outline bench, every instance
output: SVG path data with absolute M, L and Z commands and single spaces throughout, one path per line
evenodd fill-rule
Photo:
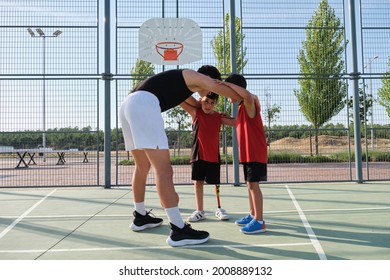
M 65 159 L 65 155 L 71 153 L 77 153 L 81 152 L 77 149 L 59 150 L 54 150 L 51 148 L 24 149 L 15 149 L 10 146 L 0 146 L 0 153 L 9 154 L 16 153 L 19 159 L 18 163 L 15 168 L 26 168 L 30 165 L 37 165 L 34 158 L 37 152 L 42 155 L 45 153 L 57 153 L 58 159 L 56 165 L 64 165 L 66 161 Z M 84 157 L 82 163 L 89 163 L 87 156 L 88 156 L 88 151 L 82 151 Z

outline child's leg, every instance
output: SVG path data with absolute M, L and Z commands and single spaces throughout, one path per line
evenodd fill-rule
M 198 180 L 194 182 L 194 188 L 196 200 L 196 205 L 197 209 L 195 210 L 204 211 L 204 205 L 203 201 L 204 193 L 204 180 Z
M 258 182 L 247 182 L 248 190 L 249 190 L 250 212 L 255 218 L 257 220 L 262 221 L 263 219 L 263 196 Z

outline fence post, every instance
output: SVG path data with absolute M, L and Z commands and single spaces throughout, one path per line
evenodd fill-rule
M 350 32 L 351 54 L 351 60 L 352 72 L 350 73 L 350 77 L 352 81 L 353 104 L 354 120 L 354 131 L 355 153 L 355 164 L 356 180 L 359 184 L 363 182 L 362 175 L 362 157 L 361 140 L 360 121 L 359 98 L 359 84 L 358 84 L 360 77 L 358 70 L 356 31 L 355 5 L 355 0 L 349 0 L 349 14 Z
M 104 58 L 105 56 L 104 65 L 104 73 L 102 74 L 102 78 L 104 81 L 104 146 L 104 188 L 111 188 L 111 101 L 111 93 L 110 89 L 112 77 L 111 69 L 110 65 L 111 55 L 110 56 L 111 51 L 110 46 L 111 42 L 110 37 L 110 0 L 104 0 L 104 15 L 105 19 L 104 24 Z
M 236 38 L 235 17 L 236 19 L 235 12 L 235 0 L 231 0 L 230 3 L 230 52 L 231 72 L 235 74 L 237 70 L 236 59 Z M 235 187 L 240 185 L 239 180 L 239 168 L 238 149 L 237 134 L 236 127 L 233 126 L 232 135 L 233 159 L 233 165 L 234 183 Z M 237 117 L 238 106 L 236 101 L 232 105 L 232 111 L 233 117 Z

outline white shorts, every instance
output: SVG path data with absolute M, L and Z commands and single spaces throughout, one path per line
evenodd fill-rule
M 161 114 L 161 109 L 157 97 L 151 93 L 146 91 L 136 91 L 126 97 L 120 108 L 119 115 L 120 121 L 122 125 L 123 134 L 125 143 L 125 147 L 127 151 L 141 149 L 169 149 L 167 136 L 164 127 L 164 121 Z

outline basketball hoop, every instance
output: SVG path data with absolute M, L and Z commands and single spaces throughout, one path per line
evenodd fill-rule
M 183 44 L 178 42 L 160 42 L 155 45 L 157 53 L 161 56 L 163 57 L 164 61 L 177 61 L 179 56 L 183 51 Z
M 139 59 L 156 64 L 163 65 L 182 65 L 191 63 L 200 60 L 202 57 L 202 33 L 200 28 L 194 20 L 183 18 L 153 18 L 144 22 L 139 29 Z

